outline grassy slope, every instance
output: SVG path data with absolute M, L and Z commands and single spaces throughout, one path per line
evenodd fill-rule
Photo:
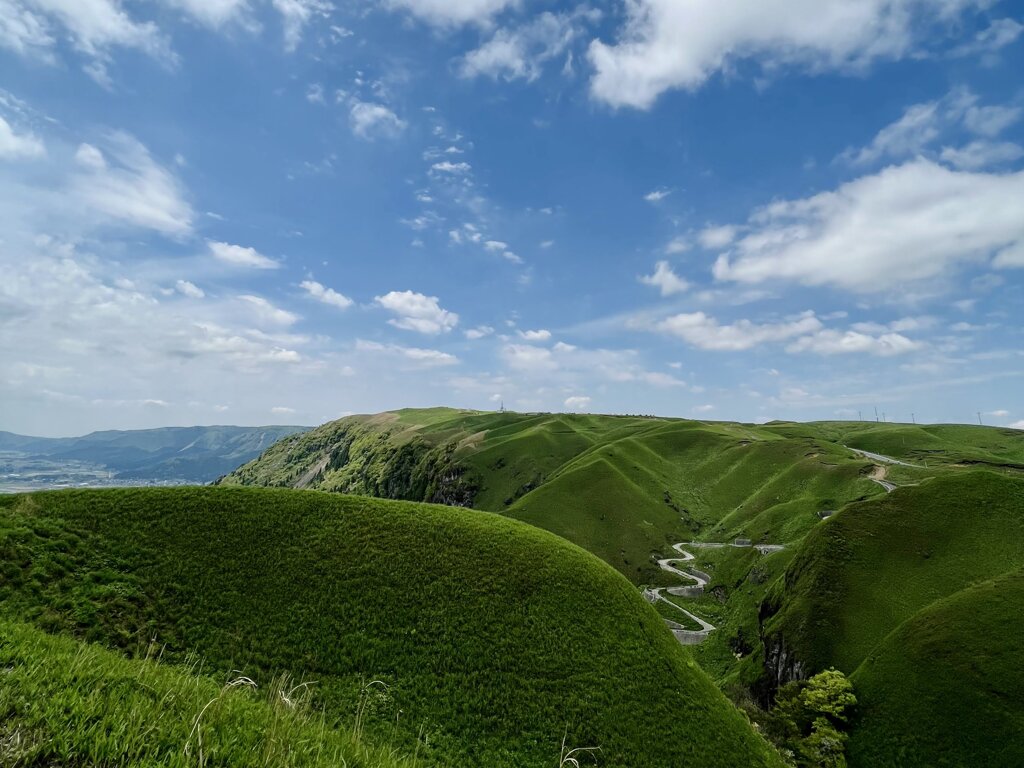
M 637 584 L 659 579 L 651 554 L 664 551 L 667 543 L 692 538 L 732 538 L 742 536 L 769 541 L 794 541 L 817 523 L 816 512 L 881 493 L 881 489 L 863 476 L 871 464 L 811 431 L 791 436 L 773 427 L 667 419 L 555 414 L 516 414 L 427 409 L 342 419 L 280 444 L 225 479 L 227 484 L 294 485 L 313 472 L 311 487 L 379 496 L 441 501 L 465 499 L 479 509 L 501 512 L 555 532 L 601 556 Z
M 790 648 L 814 670 L 834 665 L 850 674 L 890 631 L 922 608 L 975 582 L 993 577 L 1014 567 L 1024 567 L 1024 479 L 975 469 L 937 477 L 917 487 L 897 490 L 888 496 L 848 507 L 819 527 L 809 537 L 786 573 L 785 581 L 775 599 L 783 608 L 767 623 L 769 634 L 781 634 Z
M 354 768 L 399 768 L 412 762 L 395 758 L 387 748 L 369 748 L 354 731 L 328 728 L 308 705 L 308 697 L 287 682 L 258 691 L 246 685 L 228 685 L 238 677 L 218 680 L 198 672 L 197 665 L 186 667 L 159 663 L 151 659 L 127 659 L 124 655 L 70 638 L 50 635 L 26 624 L 0 619 L 0 766 L 143 765 L 183 768 L 197 764 L 243 768 L 272 765 L 304 767 L 348 765 Z
M 603 766 L 776 764 L 768 749 L 665 630 L 656 613 L 621 576 L 588 553 L 545 532 L 500 517 L 453 509 L 306 492 L 216 488 L 61 492 L 0 499 L 0 606 L 10 617 L 132 650 L 143 638 L 158 637 L 172 659 L 193 648 L 204 655 L 211 670 L 241 669 L 263 685 L 279 672 L 317 681 L 316 696 L 330 720 L 351 718 L 361 685 L 374 677 L 390 684 L 389 702 L 375 719 L 383 735 L 411 754 L 418 733 L 424 735 L 419 757 L 438 764 L 544 766 L 556 763 L 564 732 L 572 746 L 600 746 Z
M 900 626 L 863 662 L 852 678 L 860 701 L 860 714 L 848 747 L 851 766 L 877 766 L 993 768 L 1024 765 L 1024 667 L 1021 663 L 1024 647 L 1021 619 L 1024 602 L 1024 570 L 968 588 L 931 605 Z

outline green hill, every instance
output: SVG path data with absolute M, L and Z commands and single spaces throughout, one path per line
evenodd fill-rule
M 885 497 L 849 506 L 810 534 L 769 601 L 778 606 L 778 612 L 764 623 L 770 646 L 787 649 L 792 657 L 815 671 L 831 665 L 851 674 L 870 652 L 901 623 L 926 606 L 972 584 L 1024 566 L 1024 479 L 978 470 L 938 476 L 917 487 L 900 489 Z
M 849 745 L 850 764 L 857 766 L 899 765 L 906 766 L 992 768 L 1024 765 L 1024 675 L 1021 618 L 1024 601 L 1024 570 L 967 588 L 920 611 L 886 638 L 859 667 L 853 677 L 860 701 L 860 714 Z
M 351 735 L 357 710 L 368 743 L 386 745 L 427 765 L 557 766 L 562 746 L 599 747 L 602 766 L 690 765 L 695 766 L 778 765 L 775 755 L 669 634 L 656 613 L 621 575 L 588 553 L 544 531 L 496 516 L 449 508 L 309 492 L 229 488 L 57 492 L 0 498 L 0 616 L 4 617 L 2 653 L 9 659 L 58 659 L 78 652 L 62 641 L 44 641 L 17 621 L 139 655 L 156 638 L 167 673 L 154 690 L 173 685 L 191 651 L 202 656 L 201 673 L 217 679 L 245 673 L 264 691 L 282 674 L 307 682 L 330 746 Z M 8 682 L 0 677 L 0 702 L 30 734 L 43 722 L 52 730 L 101 739 L 74 716 L 77 704 L 55 710 L 52 720 L 24 701 L 54 681 Z M 111 656 L 89 674 L 116 677 L 131 700 L 139 696 Z M 263 704 L 245 701 L 257 724 L 272 716 Z M 182 730 L 172 723 L 162 723 L 171 745 Z M 171 717 L 194 716 L 190 705 L 169 710 Z M 201 680 L 193 684 L 203 697 L 211 685 Z M 90 695 L 81 685 L 70 697 Z
M 602 557 L 638 585 L 659 578 L 652 556 L 678 541 L 696 538 L 749 538 L 765 541 L 793 541 L 818 524 L 817 512 L 884 492 L 867 478 L 872 463 L 811 430 L 804 434 L 788 434 L 775 427 L 654 418 L 553 414 L 517 414 L 428 409 L 349 417 L 284 440 L 220 481 L 225 484 L 296 487 L 470 506 L 525 520 L 565 537 Z

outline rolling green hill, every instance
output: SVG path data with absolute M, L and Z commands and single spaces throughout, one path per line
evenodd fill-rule
M 308 682 L 315 710 L 322 712 L 325 749 L 349 743 L 357 710 L 366 744 L 385 745 L 426 765 L 557 766 L 562 747 L 599 747 L 600 766 L 778 766 L 778 758 L 668 633 L 657 614 L 622 576 L 589 553 L 551 534 L 498 516 L 450 508 L 310 492 L 232 488 L 195 488 L 56 492 L 0 498 L 0 652 L 17 674 L 0 676 L 0 704 L 26 739 L 81 738 L 81 750 L 131 749 L 95 731 L 95 720 L 83 720 L 82 706 L 111 721 L 178 686 L 196 692 L 180 694 L 153 736 L 152 759 L 181 741 L 181 718 L 195 718 L 195 705 L 229 675 L 245 674 L 264 691 L 282 674 Z M 41 636 L 26 624 L 141 656 L 154 638 L 161 647 L 162 669 L 156 671 Z M 221 752 L 223 766 L 276 712 L 257 698 L 235 701 L 218 715 L 226 725 L 251 712 L 254 724 Z M 89 662 L 65 684 L 32 674 L 31 666 L 82 655 Z M 153 676 L 150 693 L 136 691 L 135 676 Z M 49 715 L 42 700 L 48 691 L 61 693 Z M 301 721 L 289 733 L 301 740 L 308 723 Z M 387 766 L 380 757 L 350 764 Z M 203 664 L 180 667 L 199 653 Z
M 349 417 L 284 440 L 220 481 L 225 484 L 296 487 L 470 506 L 521 519 L 555 532 L 597 554 L 637 584 L 660 578 L 651 555 L 678 541 L 695 538 L 749 538 L 765 541 L 793 541 L 817 524 L 817 512 L 884 492 L 867 478 L 872 462 L 813 432 L 790 434 L 778 427 L 654 418 L 556 414 L 517 414 L 428 409 Z
M 917 487 L 899 489 L 885 497 L 849 506 L 810 534 L 770 599 L 782 606 L 764 625 L 771 642 L 787 648 L 813 670 L 832 665 L 850 674 L 895 627 L 923 608 L 978 581 L 990 579 L 1013 568 L 1024 567 L 1024 479 L 986 471 L 974 470 L 936 477 Z
M 770 706 L 778 685 L 835 666 L 863 683 L 869 708 L 896 676 L 875 685 L 862 665 L 868 657 L 894 657 L 888 640 L 964 590 L 1024 564 L 1024 431 L 970 426 L 840 422 L 745 424 L 612 416 L 488 413 L 431 409 L 348 418 L 284 441 L 222 480 L 227 484 L 300 486 L 388 497 L 424 499 L 494 511 L 552 531 L 593 552 L 638 585 L 678 586 L 681 581 L 656 565 L 678 541 L 728 542 L 740 537 L 787 547 L 771 554 L 733 547 L 695 549 L 694 566 L 710 576 L 702 596 L 670 598 L 717 627 L 691 654 L 739 702 Z M 928 764 L 934 754 L 913 741 L 896 756 L 869 751 L 855 729 L 851 742 L 851 764 Z M 930 728 L 947 718 L 944 702 L 925 698 L 913 710 Z M 993 647 L 1024 648 L 1007 626 L 993 624 Z M 949 643 L 942 653 L 962 665 L 971 662 L 953 643 L 957 634 L 934 633 L 936 643 Z M 864 717 L 855 725 L 877 736 L 888 728 L 884 717 Z M 894 721 L 881 743 L 896 744 L 909 723 Z M 952 677 L 935 677 L 944 697 L 957 698 Z M 963 604 L 954 600 L 942 615 L 956 625 Z M 687 621 L 669 605 L 659 601 L 657 610 L 677 621 Z M 909 651 L 901 663 L 927 669 L 920 655 Z M 977 753 L 993 763 L 999 763 L 992 751 Z M 960 756 L 947 765 L 967 765 Z
M 1024 571 L 1017 572 L 970 587 L 924 608 L 887 637 L 859 667 L 853 677 L 860 700 L 860 714 L 849 745 L 850 764 L 860 766 L 894 765 L 907 766 L 970 766 L 974 768 L 995 768 L 1024 765 L 1024 696 L 1024 667 L 1022 663 L 1021 617 L 1024 604 Z

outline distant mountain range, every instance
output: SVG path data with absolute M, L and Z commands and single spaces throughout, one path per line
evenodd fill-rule
M 208 483 L 253 459 L 283 437 L 307 431 L 309 427 L 276 425 L 255 427 L 221 426 L 174 427 L 141 430 L 93 432 L 84 436 L 67 438 L 40 438 L 0 431 L 0 484 L 34 487 L 109 484 L 100 480 L 134 484 L 179 482 Z

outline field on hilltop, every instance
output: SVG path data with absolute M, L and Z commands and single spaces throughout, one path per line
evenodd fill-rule
M 773 752 L 663 627 L 659 616 L 620 574 L 584 550 L 541 530 L 494 515 L 437 506 L 274 489 L 194 488 L 52 492 L 0 498 L 0 655 L 16 674 L 0 683 L 0 704 L 8 722 L 52 760 L 66 759 L 88 744 L 97 763 L 125 761 L 135 748 L 128 732 L 97 735 L 81 717 L 94 706 L 116 719 L 119 706 L 144 712 L 149 697 L 180 690 L 160 727 L 173 746 L 201 708 L 195 705 L 223 681 L 244 675 L 265 692 L 284 674 L 308 686 L 314 720 L 292 723 L 296 739 L 322 719 L 325 749 L 350 746 L 353 729 L 362 734 L 349 765 L 384 765 L 378 745 L 428 765 L 557 766 L 563 747 L 599 747 L 600 766 L 690 765 L 694 766 L 779 765 Z M 161 650 L 161 667 L 126 666 L 117 657 L 41 637 L 39 629 L 142 657 L 154 638 Z M 255 722 L 275 722 L 279 714 L 263 697 L 238 691 L 210 723 L 251 714 Z M 53 681 L 32 673 L 35 666 L 85 653 L 84 676 Z M 225 765 L 257 727 L 253 726 L 206 763 Z M 32 694 L 53 695 L 63 690 L 51 711 Z M 151 694 L 132 687 L 145 676 Z M 125 694 L 106 701 L 112 687 Z M 95 694 L 82 685 L 97 679 Z

